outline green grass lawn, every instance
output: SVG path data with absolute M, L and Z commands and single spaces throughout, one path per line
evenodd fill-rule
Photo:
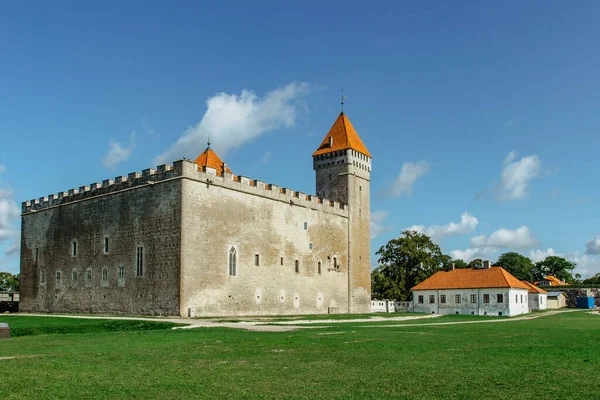
M 201 328 L 185 330 L 147 330 L 29 335 L 0 341 L 0 392 L 4 398 L 160 398 L 215 398 L 370 399 L 393 398 L 520 399 L 533 398 L 556 399 L 590 399 L 599 397 L 600 381 L 597 374 L 600 369 L 600 317 L 580 312 L 558 314 L 527 321 L 511 321 L 504 323 L 394 327 L 371 327 L 360 324 L 345 323 L 323 329 L 306 329 L 285 333 L 253 332 L 223 328 Z M 36 317 L 0 316 L 0 322 L 8 321 L 16 330 L 36 322 L 26 320 Z M 448 316 L 425 321 L 434 322 L 473 320 L 471 316 Z M 41 325 L 64 324 L 47 317 Z M 79 324 L 78 320 L 68 320 L 73 328 Z

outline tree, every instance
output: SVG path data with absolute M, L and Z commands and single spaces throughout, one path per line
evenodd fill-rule
M 483 268 L 483 260 L 478 258 L 473 260 L 468 264 L 468 268 Z
M 10 273 L 6 272 L 0 272 L 0 291 L 18 292 L 20 288 L 20 274 L 14 275 Z
M 469 268 L 469 266 L 464 260 L 460 259 L 455 259 L 450 262 L 455 264 L 455 268 Z
M 523 280 L 530 282 L 534 281 L 533 271 L 534 265 L 532 261 L 529 258 L 515 252 L 509 252 L 501 255 L 495 264 L 502 267 L 518 279 Z
M 591 278 L 588 278 L 584 280 L 583 281 L 584 284 L 600 284 L 600 273 Z
M 380 256 L 379 261 L 380 267 L 372 272 L 372 292 L 375 297 L 399 300 L 408 300 L 412 298 L 411 288 L 440 270 L 451 258 L 442 254 L 439 246 L 431 241 L 429 236 L 415 231 L 405 230 L 399 238 L 391 240 L 379 249 L 376 254 Z
M 576 266 L 576 263 L 569 261 L 562 257 L 556 256 L 548 256 L 542 261 L 535 264 L 534 273 L 535 279 L 539 280 L 548 275 L 551 275 L 567 283 L 574 283 L 575 279 L 572 274 L 572 272 Z

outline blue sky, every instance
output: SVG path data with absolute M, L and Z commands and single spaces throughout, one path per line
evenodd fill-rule
M 0 270 L 17 271 L 20 202 L 155 166 L 157 162 L 194 157 L 205 147 L 206 131 L 211 131 L 213 145 L 235 173 L 314 194 L 311 155 L 339 113 L 340 89 L 348 96 L 345 111 L 373 156 L 372 188 L 373 252 L 408 226 L 431 234 L 447 253 L 466 258 L 481 257 L 494 261 L 505 251 L 516 250 L 535 259 L 558 253 L 577 262 L 584 277 L 600 272 L 599 156 L 600 97 L 599 2 L 528 2 L 318 2 L 145 2 L 21 2 L 2 2 L 0 9 Z

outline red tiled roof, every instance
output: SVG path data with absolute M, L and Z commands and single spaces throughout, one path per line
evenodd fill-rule
M 529 289 L 529 293 L 536 293 L 547 294 L 548 292 L 524 280 L 520 281 L 525 284 Z
M 215 169 L 218 176 L 223 175 L 223 162 L 217 154 L 208 146 L 194 161 L 200 168 L 205 167 L 209 167 Z M 226 167 L 226 172 L 232 173 L 228 166 Z
M 352 149 L 371 157 L 371 156 L 347 116 L 342 112 L 338 117 L 318 148 L 313 154 L 313 156 L 324 154 L 335 151 L 341 150 Z M 329 145 L 329 137 L 333 138 L 333 143 L 331 147 Z
M 467 268 L 450 271 L 440 271 L 412 288 L 412 290 L 460 289 L 493 288 L 516 288 L 529 290 L 529 288 L 502 267 L 497 266 L 486 269 L 475 269 Z
M 548 275 L 542 280 L 546 280 L 550 282 L 550 285 L 548 286 L 569 286 L 569 284 L 560 280 L 554 276 Z M 539 281 L 534 283 L 536 284 L 534 285 L 539 285 Z

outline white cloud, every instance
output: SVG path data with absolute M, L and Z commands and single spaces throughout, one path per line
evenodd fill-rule
M 503 229 L 495 230 L 490 236 L 482 235 L 472 237 L 470 241 L 471 247 L 476 248 L 480 247 L 484 248 L 487 247 L 502 248 L 527 249 L 538 246 L 538 241 L 537 240 L 526 226 L 523 226 L 515 230 Z
M 370 230 L 372 239 L 381 234 L 382 233 L 390 231 L 392 228 L 392 226 L 385 226 L 385 222 L 388 216 L 388 211 L 376 211 L 371 213 L 370 224 Z
M 271 153 L 270 151 L 266 151 L 263 156 L 262 159 L 262 164 L 264 165 L 268 165 L 271 159 L 272 154 Z
M 461 259 L 468 263 L 469 262 L 477 258 L 482 259 L 489 259 L 498 249 L 490 247 L 486 247 L 484 248 L 470 248 L 463 250 L 454 250 L 450 251 L 449 255 L 454 259 Z
M 392 185 L 385 193 L 387 195 L 397 197 L 405 195 L 410 195 L 412 192 L 412 188 L 415 182 L 429 172 L 430 166 L 428 162 L 422 160 L 415 163 L 407 162 L 403 164 L 399 175 Z
M 479 223 L 478 219 L 469 213 L 465 212 L 461 215 L 461 219 L 459 223 L 450 222 L 448 225 L 436 225 L 427 227 L 422 225 L 414 225 L 406 229 L 417 231 L 421 233 L 424 233 L 432 238 L 434 242 L 443 239 L 444 237 L 469 233 L 475 230 Z
M 13 224 L 13 220 L 17 218 L 20 214 L 20 209 L 15 201 L 9 196 L 10 192 L 8 191 L 3 191 L 0 194 L 0 242 L 16 236 L 18 232 L 14 229 Z
M 501 177 L 501 182 L 502 186 L 500 195 L 500 199 L 509 201 L 521 199 L 526 197 L 528 193 L 528 188 L 531 180 L 539 176 L 541 171 L 541 162 L 538 156 L 534 155 L 526 156 L 515 162 L 518 156 L 514 151 L 510 151 L 504 162 L 504 168 Z
M 586 254 L 588 254 L 595 255 L 600 254 L 600 235 L 597 235 L 596 237 L 586 242 Z
M 134 146 L 134 142 L 135 132 L 130 135 L 130 141 L 129 146 L 123 147 L 120 142 L 110 138 L 109 145 L 109 149 L 107 153 L 103 158 L 102 163 L 106 169 L 113 169 L 120 163 L 128 160 L 133 150 Z
M 270 131 L 294 126 L 299 111 L 306 112 L 306 105 L 299 101 L 309 93 L 309 84 L 302 82 L 294 82 L 285 86 L 266 93 L 261 99 L 253 91 L 244 89 L 239 95 L 223 93 L 219 93 L 207 100 L 207 109 L 199 123 L 193 127 L 189 127 L 175 143 L 162 154 L 155 158 L 155 164 L 162 164 L 180 159 L 185 157 L 194 159 L 204 148 L 209 131 L 212 141 L 212 146 L 223 158 L 230 150 L 238 148 L 250 141 Z
M 20 245 L 18 241 L 15 241 L 4 250 L 5 255 L 10 256 L 18 254 L 20 249 Z

